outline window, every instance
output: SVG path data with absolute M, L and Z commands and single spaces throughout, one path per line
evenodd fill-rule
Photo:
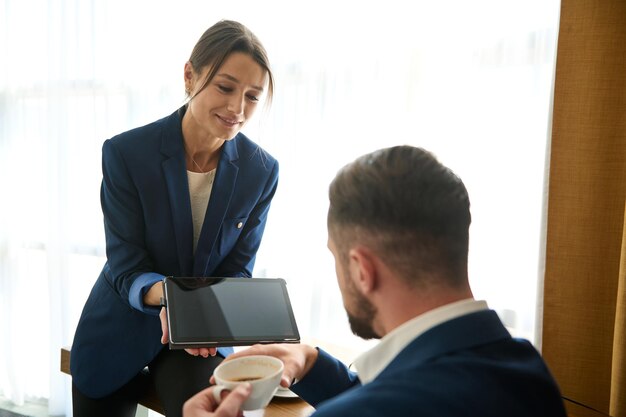
M 0 345 L 0 357 L 9 358 L 0 365 L 0 394 L 19 402 L 29 398 L 50 398 L 50 413 L 63 413 L 70 380 L 57 372 L 59 346 L 69 345 L 83 304 L 104 262 L 104 238 L 99 200 L 101 143 L 108 137 L 167 115 L 184 103 L 182 67 L 198 37 L 211 24 L 221 18 L 237 19 L 252 29 L 267 47 L 278 85 L 270 112 L 259 112 L 244 132 L 280 160 L 281 176 L 254 274 L 286 278 L 302 334 L 356 347 L 357 339 L 350 334 L 335 280 L 333 260 L 326 247 L 327 186 L 339 168 L 367 151 L 398 144 L 412 144 L 429 149 L 459 174 L 469 189 L 472 206 L 470 277 L 476 298 L 486 299 L 516 334 L 533 340 L 540 251 L 543 181 L 559 9 L 558 1 L 390 1 L 303 2 L 229 2 L 219 5 L 200 1 L 170 2 L 132 1 L 5 1 L 0 17 L 0 107 L 0 184 L 5 194 L 0 215 L 0 330 L 11 342 Z

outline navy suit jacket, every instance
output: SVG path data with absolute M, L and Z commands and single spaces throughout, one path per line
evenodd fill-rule
M 379 416 L 484 417 L 567 417 L 559 389 L 540 355 L 528 341 L 511 338 L 494 311 L 486 310 L 459 317 L 434 327 L 415 339 L 370 383 L 361 385 L 356 374 L 321 349 L 313 369 L 299 382 L 292 386 L 292 390 L 317 408 L 314 417 Z
M 143 306 L 143 295 L 155 283 L 167 276 L 201 276 L 250 277 L 265 226 L 269 208 L 278 183 L 278 164 L 275 159 L 241 133 L 223 145 L 210 198 L 195 255 L 193 251 L 193 229 L 181 121 L 185 111 L 184 106 L 171 115 L 148 125 L 123 133 L 104 142 L 102 153 L 103 180 L 101 190 L 101 203 L 104 215 L 107 261 L 86 302 L 74 336 L 70 365 L 74 383 L 83 394 L 95 398 L 106 396 L 122 386 L 141 371 L 163 348 L 160 342 L 161 332 L 158 307 Z M 230 347 L 219 351 L 225 355 L 233 351 Z

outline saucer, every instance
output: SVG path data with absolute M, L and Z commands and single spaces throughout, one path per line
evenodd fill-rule
M 293 392 L 289 388 L 279 387 L 276 391 L 274 395 L 275 397 L 288 398 L 295 398 L 299 396 Z

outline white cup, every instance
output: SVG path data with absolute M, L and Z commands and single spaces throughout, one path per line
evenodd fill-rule
M 213 374 L 217 384 L 213 390 L 213 395 L 218 404 L 221 400 L 221 392 L 223 389 L 232 390 L 241 383 L 246 382 L 250 384 L 252 389 L 250 395 L 247 400 L 243 403 L 241 408 L 245 411 L 265 408 L 269 403 L 279 386 L 284 367 L 284 365 L 282 361 L 274 357 L 262 355 L 257 355 L 253 356 L 246 356 L 223 362 L 215 369 Z

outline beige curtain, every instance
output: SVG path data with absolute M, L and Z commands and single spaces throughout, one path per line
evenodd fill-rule
M 608 415 L 616 417 L 626 417 L 626 226 L 625 222 L 626 182 L 626 0 L 562 0 L 555 82 L 548 199 L 546 255 L 545 263 L 542 352 L 560 385 L 570 416 L 579 417 Z

